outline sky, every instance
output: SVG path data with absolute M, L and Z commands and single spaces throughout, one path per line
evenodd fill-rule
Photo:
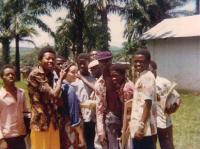
M 111 14 L 108 16 L 109 20 L 108 25 L 110 29 L 111 36 L 111 40 L 110 45 L 113 46 L 122 47 L 122 43 L 127 40 L 124 37 L 123 39 L 123 34 L 125 22 L 121 17 L 115 14 Z M 59 17 L 63 18 L 66 14 L 67 13 L 65 9 L 61 9 L 54 12 L 53 12 L 51 17 L 47 16 L 42 16 L 41 19 L 54 31 L 55 31 L 57 26 L 59 25 L 57 21 L 56 23 L 56 19 Z M 54 41 L 52 37 L 38 28 L 36 28 L 39 34 L 38 36 L 34 36 L 31 38 L 35 43 L 37 46 L 38 47 L 43 46 L 48 44 L 53 45 L 54 45 Z M 194 9 L 194 6 L 195 0 L 191 0 L 183 7 L 179 9 L 183 9 L 192 10 Z M 20 46 L 23 47 L 33 47 L 33 45 L 29 43 L 29 44 L 24 42 L 20 42 Z M 12 41 L 11 46 L 14 46 L 14 42 L 13 43 Z
M 123 37 L 123 33 L 125 21 L 123 20 L 122 19 L 120 16 L 111 14 L 108 17 L 109 20 L 108 25 L 110 29 L 111 35 L 111 41 L 110 43 L 111 45 L 121 47 L 123 42 L 126 40 Z M 51 17 L 47 16 L 44 16 L 40 18 L 54 31 L 56 31 L 56 27 L 59 25 L 57 21 L 56 23 L 56 19 L 59 17 L 64 18 L 66 14 L 66 10 L 62 9 L 55 12 L 53 12 Z M 38 28 L 36 28 L 39 34 L 38 36 L 33 36 L 32 40 L 34 41 L 37 46 L 42 46 L 48 44 L 53 45 L 54 43 L 54 41 L 52 37 Z M 33 47 L 31 46 L 33 45 L 25 43 L 21 43 L 20 47 L 21 46 L 29 46 Z M 12 44 L 14 44 L 13 42 Z

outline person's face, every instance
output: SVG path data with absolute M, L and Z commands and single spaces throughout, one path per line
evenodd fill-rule
M 90 61 L 95 60 L 96 60 L 96 57 L 98 52 L 96 51 L 92 51 L 90 54 Z
M 60 72 L 62 66 L 65 61 L 64 59 L 60 58 L 56 58 L 56 68 L 55 66 L 56 72 Z
M 112 63 L 112 59 L 106 59 L 104 60 L 99 60 L 99 65 L 102 71 L 102 72 L 107 71 L 108 71 Z
M 144 71 L 144 70 L 148 70 L 149 66 L 149 62 L 146 60 L 144 56 L 139 54 L 140 55 L 135 55 L 133 58 L 134 67 L 136 71 L 140 73 Z
M 97 66 L 95 66 L 91 68 L 90 69 L 91 73 L 93 77 L 98 78 L 100 77 L 102 73 L 100 68 L 98 64 Z
M 15 70 L 11 68 L 6 68 L 5 70 L 4 68 L 2 79 L 5 85 L 6 84 L 14 84 L 15 83 L 16 75 Z
M 65 61 L 66 60 L 64 60 L 61 58 L 56 58 L 56 68 L 59 72 L 61 69 L 61 67 Z
M 78 67 L 74 65 L 72 65 L 69 69 L 66 76 L 66 80 L 69 82 L 74 82 L 75 81 L 77 77 L 76 76 L 78 72 Z
M 44 70 L 48 72 L 53 70 L 55 65 L 55 58 L 56 58 L 55 54 L 49 52 L 45 52 L 47 53 L 44 53 L 43 57 L 40 62 L 40 64 L 43 68 Z
M 77 63 L 78 63 L 78 67 L 81 74 L 83 75 L 87 75 L 88 73 L 88 60 L 83 59 L 79 59 Z
M 125 76 L 124 76 L 118 72 L 114 70 L 113 70 L 110 72 L 112 81 L 115 86 L 115 88 L 119 89 L 121 86 L 125 78 Z

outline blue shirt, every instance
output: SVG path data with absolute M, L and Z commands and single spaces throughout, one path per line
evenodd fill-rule
M 76 95 L 74 88 L 70 85 L 66 83 L 65 82 L 62 86 L 61 100 L 63 100 L 63 106 L 61 107 L 59 107 L 58 111 L 59 111 L 62 117 L 67 116 L 69 116 L 71 125 L 72 126 L 74 127 L 78 125 L 80 122 L 81 121 L 79 115 L 80 110 L 80 106 L 79 101 Z

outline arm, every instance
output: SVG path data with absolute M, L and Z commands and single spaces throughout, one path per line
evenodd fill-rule
M 28 84 L 29 88 L 29 92 L 32 92 L 32 90 L 38 90 L 42 93 L 48 94 L 52 97 L 58 97 L 61 90 L 61 88 L 62 80 L 64 79 L 66 72 L 63 70 L 61 70 L 60 74 L 60 78 L 58 80 L 55 88 L 52 88 L 48 83 L 48 81 L 44 73 L 41 73 L 37 70 L 33 70 L 30 74 L 28 78 L 27 79 Z
M 152 104 L 152 101 L 150 100 L 145 100 L 145 103 L 143 111 L 142 117 L 140 121 L 141 122 L 145 124 L 146 124 L 147 119 L 150 117 L 150 112 Z
M 139 127 L 135 134 L 135 138 L 140 140 L 141 139 L 143 138 L 144 134 L 145 125 L 147 121 L 147 119 L 150 117 L 150 113 L 152 102 L 151 100 L 145 100 L 145 103 L 142 115 L 142 117 L 139 123 Z
M 94 84 L 88 81 L 85 77 L 80 74 L 77 74 L 77 78 L 78 78 L 83 81 L 86 85 L 94 91 L 95 89 L 95 88 Z
M 77 133 L 78 133 L 79 139 L 80 140 L 79 147 L 81 148 L 86 146 L 84 137 L 83 132 L 83 128 L 81 126 L 83 125 L 80 124 L 75 127 L 74 128 Z
M 152 111 L 155 109 L 152 109 L 152 105 L 153 103 L 156 99 L 156 87 L 155 80 L 154 78 L 146 77 L 148 78 L 143 78 L 143 80 L 141 82 L 142 86 L 141 93 L 141 99 L 144 100 L 144 105 L 142 114 L 141 118 L 139 122 L 139 126 L 138 129 L 135 134 L 135 138 L 139 140 L 143 138 L 144 134 L 144 132 L 148 119 L 150 119 L 151 109 Z
M 105 107 L 104 102 L 106 99 L 106 89 L 101 85 L 103 84 L 96 83 L 95 86 L 95 91 L 96 107 L 96 119 L 97 131 L 98 137 L 99 135 L 101 145 L 105 145 L 106 143 L 106 137 L 104 123 L 104 119 Z
M 4 139 L 4 138 L 2 130 L 1 121 L 0 122 L 0 149 L 8 149 L 8 146 L 5 140 Z M 1 115 L 1 111 L 2 107 L 0 104 L 0 113 Z

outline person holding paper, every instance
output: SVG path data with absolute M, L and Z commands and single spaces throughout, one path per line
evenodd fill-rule
M 157 135 L 161 149 L 174 149 L 173 138 L 173 129 L 172 125 L 171 116 L 170 115 L 176 111 L 180 105 L 180 96 L 176 90 L 174 89 L 175 85 L 176 84 L 172 83 L 168 80 L 166 78 L 160 77 L 157 74 L 157 64 L 153 61 L 151 61 L 150 66 L 150 70 L 152 71 L 156 78 L 156 82 L 157 102 Z

